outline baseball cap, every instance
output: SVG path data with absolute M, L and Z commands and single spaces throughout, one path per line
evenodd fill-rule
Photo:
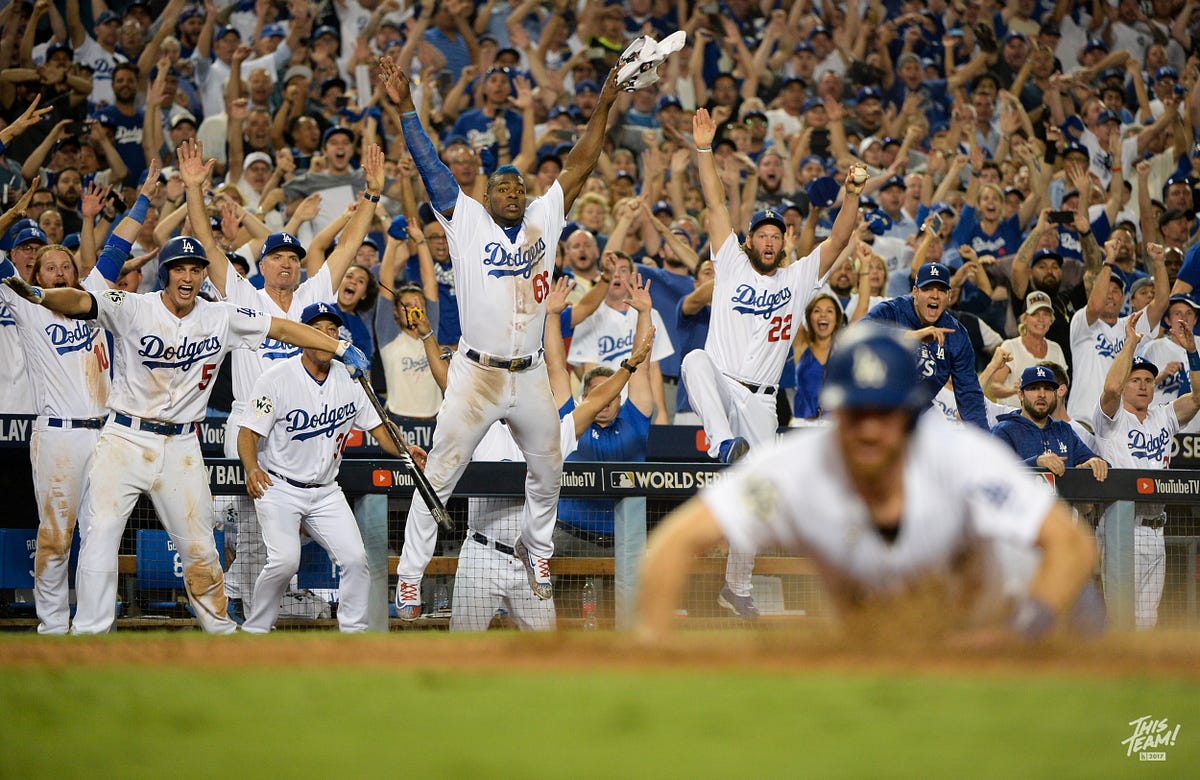
M 882 100 L 882 94 L 877 88 L 870 86 L 864 86 L 858 90 L 856 97 L 856 102 L 860 103 L 865 100 L 874 99 Z
M 801 41 L 793 48 L 793 53 L 806 52 L 814 54 L 816 53 L 812 45 L 806 41 Z
M 1099 79 L 1102 83 L 1112 79 L 1124 81 L 1125 72 L 1122 68 L 1114 67 L 1109 67 L 1101 71 L 1099 75 Z
M 1155 72 L 1155 82 L 1168 78 L 1174 80 L 1178 80 L 1179 76 L 1178 70 L 1171 66 L 1161 66 Z
M 940 214 L 948 214 L 952 219 L 957 217 L 957 212 L 951 205 L 943 201 L 937 201 L 931 207 L 931 211 Z
M 176 25 L 177 28 L 186 21 L 192 18 L 203 18 L 205 15 L 203 11 L 198 7 L 194 5 L 187 5 L 180 13 Z
M 12 246 L 16 248 L 33 241 L 37 241 L 44 245 L 49 243 L 46 235 L 39 227 L 27 227 L 16 234 Z
M 219 40 L 229 34 L 234 34 L 240 41 L 241 37 L 241 33 L 237 28 L 231 25 L 226 25 L 218 28 L 214 36 L 214 40 Z
M 65 43 L 61 42 L 56 42 L 49 44 L 45 52 L 45 58 L 47 61 L 55 54 L 61 51 L 67 52 L 69 54 L 73 55 L 73 51 L 72 47 Z
M 52 148 L 52 151 L 57 151 L 64 148 L 72 147 L 78 151 L 81 147 L 78 137 L 70 136 L 66 136 L 56 141 Z
M 295 65 L 288 68 L 284 76 L 283 83 L 286 84 L 293 78 L 300 77 L 310 82 L 313 80 L 313 72 L 308 66 L 300 65 Z
M 1131 296 L 1143 288 L 1154 284 L 1153 279 L 1147 276 L 1145 277 L 1141 277 L 1132 283 L 1129 289 L 1129 295 Z
M 363 238 L 362 245 L 369 246 L 380 252 L 382 249 L 379 240 L 371 235 L 369 234 Z
M 317 320 L 322 318 L 331 320 L 340 326 L 344 325 L 344 321 L 337 309 L 337 307 L 330 303 L 318 302 L 310 304 L 304 308 L 301 314 L 300 321 L 303 324 L 308 325 Z
M 799 76 L 791 76 L 784 79 L 781 84 L 780 89 L 785 89 L 794 84 L 800 85 L 803 89 L 807 87 L 807 81 L 803 78 Z
M 77 232 L 71 233 L 65 235 L 62 241 L 62 245 L 73 250 L 78 250 L 81 244 L 81 237 L 80 233 Z
M 353 131 L 346 127 L 338 125 L 334 125 L 326 129 L 322 136 L 322 146 L 335 134 L 342 134 L 347 136 L 353 141 L 355 137 Z
M 742 112 L 741 119 L 743 122 L 750 118 L 755 116 L 767 119 L 765 111 L 757 107 L 752 107 Z
M 1030 265 L 1035 265 L 1042 260 L 1049 259 L 1055 261 L 1059 266 L 1063 266 L 1064 260 L 1061 254 L 1054 250 L 1048 249 L 1040 249 L 1033 256 Z M 1027 311 L 1028 309 L 1028 297 L 1027 299 Z
M 312 34 L 310 40 L 314 42 L 324 36 L 328 35 L 340 40 L 340 36 L 338 31 L 334 26 L 324 25 L 323 26 L 317 27 Z
M 1184 303 L 1200 313 L 1200 302 L 1189 293 L 1177 293 L 1170 296 L 1167 312 L 1169 313 L 1171 306 L 1177 303 Z M 1164 323 L 1168 317 L 1164 314 Z
M 867 224 L 870 231 L 876 235 L 882 235 L 888 231 L 894 225 L 891 217 L 877 207 L 877 204 L 872 204 L 872 208 L 864 212 L 863 217 Z M 862 207 L 863 202 L 860 197 L 860 207 Z
M 815 179 L 805 188 L 811 205 L 818 208 L 829 208 L 836 200 L 841 187 L 833 177 L 823 176 Z
M 818 98 L 807 98 L 802 105 L 801 113 L 803 114 L 815 108 L 821 108 L 825 106 L 822 100 Z
M 1019 31 L 1015 30 L 1011 30 L 1005 37 L 1005 42 L 1013 40 L 1019 40 L 1027 43 L 1027 39 L 1025 35 Z
M 1026 296 L 1025 307 L 1026 314 L 1031 314 L 1036 311 L 1042 309 L 1048 309 L 1053 315 L 1053 305 L 1050 297 L 1046 292 L 1038 290 L 1033 290 Z
M 265 163 L 269 169 L 273 170 L 275 166 L 271 156 L 262 151 L 257 151 L 251 153 L 244 158 L 243 165 L 243 170 L 248 170 L 251 165 L 257 162 Z
M 329 89 L 336 87 L 341 87 L 344 92 L 347 88 L 347 84 L 344 79 L 335 76 L 322 81 L 319 88 L 319 93 L 322 97 Z
M 1079 153 L 1090 159 L 1090 153 L 1087 147 L 1075 140 L 1070 140 L 1064 145 L 1063 154 L 1064 158 L 1071 153 Z M 1110 114 L 1113 112 L 1105 110 L 1100 113 L 1102 114 L 1106 113 Z
M 304 258 L 306 251 L 304 247 L 294 235 L 284 232 L 277 232 L 269 235 L 263 245 L 259 259 L 261 260 L 273 252 L 285 249 L 296 253 L 300 258 Z
M 925 287 L 934 284 L 939 284 L 949 289 L 950 281 L 952 275 L 951 271 L 943 264 L 934 262 L 922 265 L 918 270 L 915 283 L 915 287 L 923 289 Z
M 624 169 L 619 169 L 614 172 L 614 178 L 625 178 L 636 184 L 636 180 L 635 176 L 631 172 Z
M 1144 357 L 1136 356 L 1133 361 L 1129 373 L 1131 376 L 1133 372 L 1141 370 L 1149 372 L 1154 377 L 1159 376 L 1159 369 L 1154 363 Z
M 287 36 L 285 29 L 281 24 L 275 23 L 264 25 L 260 34 L 262 38 L 268 38 L 275 37 L 286 38 Z
M 1046 20 L 1040 26 L 1038 34 L 1056 37 L 1061 37 L 1061 31 L 1055 23 L 1051 20 Z
M 897 67 L 902 67 L 907 64 L 912 63 L 920 64 L 920 56 L 913 52 L 906 52 L 899 57 L 896 64 Z
M 183 123 L 190 123 L 194 130 L 197 126 L 196 117 L 189 112 L 184 111 L 177 114 L 170 119 L 170 128 L 174 129 L 179 125 Z
M 897 174 L 887 179 L 880 188 L 881 191 L 893 187 L 899 187 L 905 190 L 906 186 L 904 179 L 901 175 Z M 884 144 L 886 147 L 886 138 Z
M 807 40 L 810 41 L 816 36 L 822 34 L 826 35 L 827 37 L 831 37 L 830 31 L 826 26 L 818 25 L 811 29 L 807 36 Z
M 1021 376 L 1020 389 L 1024 390 L 1034 385 L 1041 384 L 1047 384 L 1057 389 L 1058 383 L 1053 371 L 1044 366 L 1031 366 L 1024 369 Z
M 773 209 L 765 209 L 754 213 L 750 221 L 749 229 L 748 233 L 753 233 L 761 227 L 767 225 L 775 225 L 782 232 L 786 231 L 786 225 L 780 213 Z
M 827 364 L 825 381 L 820 394 L 822 408 L 833 410 L 842 408 L 897 409 L 918 410 L 928 402 L 929 394 L 923 387 L 918 374 L 916 344 L 898 329 L 870 322 L 861 322 L 844 331 L 835 342 Z
M 672 107 L 677 108 L 682 110 L 682 104 L 679 98 L 674 95 L 663 95 L 658 98 L 655 109 L 656 113 Z
M 674 215 L 674 210 L 671 204 L 665 200 L 659 200 L 654 203 L 651 210 L 654 215 L 661 213 L 665 213 L 673 217 Z
M 1109 49 L 1107 45 L 1104 41 L 1098 38 L 1092 38 L 1088 40 L 1083 49 L 1083 53 L 1088 53 L 1092 51 L 1097 50 L 1107 53 Z
M 1108 109 L 1104 109 L 1097 115 L 1096 124 L 1098 125 L 1110 121 L 1120 123 L 1120 117 L 1114 112 Z
M 575 93 L 577 96 L 586 92 L 598 93 L 600 92 L 600 88 L 596 81 L 589 80 L 585 80 L 578 83 L 575 88 Z
M 96 17 L 95 22 L 96 25 L 101 25 L 113 22 L 119 23 L 121 20 L 121 16 L 113 10 L 105 10 Z

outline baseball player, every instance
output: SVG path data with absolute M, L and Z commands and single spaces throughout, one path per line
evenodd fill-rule
M 1200 406 L 1200 360 L 1193 334 L 1177 322 L 1172 323 L 1173 337 L 1186 351 L 1192 391 L 1167 405 L 1151 406 L 1159 369 L 1147 360 L 1133 357 L 1145 331 L 1139 320 L 1146 315 L 1144 309 L 1125 318 L 1125 340 L 1106 376 L 1098 406 L 1092 418 L 1099 454 L 1115 468 L 1153 470 L 1166 469 L 1174 436 L 1195 417 Z M 1156 626 L 1158 606 L 1164 588 L 1166 559 L 1164 542 L 1165 508 L 1163 504 L 1138 502 L 1135 506 L 1134 575 L 1136 586 L 1135 622 L 1138 629 L 1147 629 Z
M 301 527 L 328 552 L 340 571 L 339 625 L 342 632 L 360 632 L 368 629 L 367 606 L 370 578 L 364 546 L 352 512 L 336 480 L 345 440 L 353 427 L 369 431 L 392 456 L 400 456 L 363 388 L 339 367 L 333 368 L 331 352 L 308 348 L 297 358 L 277 362 L 256 380 L 248 410 L 241 416 L 236 448 L 247 474 L 247 491 L 254 499 L 258 521 L 269 557 L 255 584 L 252 606 L 242 629 L 251 633 L 269 633 L 278 618 L 281 599 L 299 566 Z M 313 303 L 304 308 L 298 320 L 336 340 L 343 322 L 335 303 Z M 425 451 L 412 445 L 408 449 L 418 465 L 424 464 Z
M 1097 555 L 1090 534 L 1073 523 L 1071 512 L 1000 443 L 969 426 L 953 427 L 938 415 L 921 413 L 928 399 L 921 385 L 913 342 L 896 330 L 862 323 L 847 330 L 831 354 L 821 405 L 833 411 L 834 425 L 793 435 L 751 454 L 724 478 L 666 518 L 650 538 L 639 581 L 639 630 L 649 638 L 661 637 L 671 625 L 692 556 L 705 552 L 723 536 L 749 549 L 775 543 L 818 560 L 832 599 L 844 616 L 852 619 L 861 607 L 892 607 L 908 590 L 944 586 L 947 592 L 979 596 L 963 599 L 963 618 L 971 623 L 1007 610 L 1010 628 L 1031 639 L 1044 636 L 1069 612 L 1072 628 L 1093 635 L 1103 630 L 1104 609 L 1096 589 L 1088 583 Z M 1041 556 L 1030 581 L 1015 581 L 1011 562 L 1027 562 L 1038 551 Z M 957 617 L 954 603 L 936 621 Z
M 389 58 L 380 60 L 388 94 L 400 107 L 403 133 L 440 223 L 447 232 L 463 326 L 458 359 L 451 361 L 447 388 L 439 414 L 426 474 L 443 501 L 451 494 L 471 455 L 492 423 L 505 419 L 528 464 L 521 534 L 514 544 L 535 595 L 544 600 L 552 596 L 549 563 L 562 463 L 557 416 L 541 353 L 546 298 L 550 290 L 556 244 L 569 211 L 599 156 L 609 112 L 616 97 L 615 71 L 611 72 L 583 136 L 570 153 L 556 183 L 545 194 L 527 205 L 525 183 L 518 169 L 504 165 L 489 177 L 484 205 L 463 194 L 422 128 L 411 97 L 408 79 Z M 420 613 L 420 581 L 436 542 L 436 525 L 423 501 L 411 503 L 398 571 L 397 606 L 401 619 L 414 620 Z
M 775 393 L 797 329 L 802 326 L 806 305 L 852 237 L 858 217 L 857 200 L 867 177 L 859 165 L 851 168 L 843 185 L 843 202 L 829 237 L 798 262 L 782 268 L 785 223 L 779 213 L 770 209 L 753 215 L 745 243 L 740 245 L 734 232 L 722 184 L 711 152 L 716 126 L 706 109 L 699 109 L 692 121 L 701 183 L 708 209 L 708 229 L 715 273 L 710 326 L 704 348 L 691 351 L 682 359 L 681 374 L 692 409 L 701 417 L 709 443 L 709 455 L 731 464 L 752 448 L 773 441 L 778 424 Z M 753 618 L 758 614 L 750 592 L 754 557 L 749 551 L 731 549 L 720 603 L 740 616 Z
M 80 634 L 108 632 L 115 619 L 118 547 L 127 519 L 140 493 L 148 494 L 160 520 L 180 554 L 187 596 L 202 628 L 209 633 L 230 633 L 237 627 L 227 616 L 222 571 L 213 538 L 212 497 L 194 423 L 203 417 L 214 378 L 226 353 L 235 348 L 257 348 L 267 336 L 299 346 L 334 351 L 352 367 L 364 372 L 368 366 L 362 354 L 346 342 L 340 342 L 299 323 L 264 315 L 256 310 L 196 298 L 209 262 L 201 244 L 192 237 L 176 237 L 165 243 L 159 255 L 162 292 L 136 295 L 113 289 L 97 294 L 71 288 L 41 289 L 12 277 L 4 281 L 27 299 L 75 319 L 94 320 L 113 336 L 115 373 L 108 401 L 109 412 L 90 465 L 83 540 L 77 572 L 77 613 L 70 631 Z
M 337 246 L 317 273 L 301 283 L 301 270 L 306 251 L 294 235 L 284 232 L 269 234 L 261 250 L 258 266 L 265 285 L 260 291 L 239 274 L 217 244 L 204 208 L 203 191 L 214 161 L 204 161 L 202 145 L 197 141 L 185 141 L 179 150 L 179 169 L 186 189 L 189 220 L 209 256 L 216 259 L 209 272 L 210 280 L 226 301 L 276 317 L 297 320 L 301 312 L 311 303 L 336 301 L 338 286 L 366 235 L 383 187 L 383 156 L 377 144 L 368 147 L 362 163 L 367 183 L 356 209 Z M 249 498 L 238 496 L 218 502 L 226 505 L 232 500 L 234 510 L 227 515 L 236 524 L 235 562 L 226 581 L 227 595 L 246 613 L 253 608 L 251 587 L 265 563 L 267 554 Z M 225 425 L 224 454 L 230 458 L 238 457 L 237 442 L 239 425 L 247 407 L 255 381 L 274 363 L 299 355 L 299 349 L 276 339 L 267 339 L 255 350 L 235 350 L 231 356 L 234 399 Z
M 93 323 L 74 320 L 23 299 L 10 288 L 0 286 L 0 298 L 13 314 L 21 337 L 37 409 L 30 445 L 34 488 L 39 512 L 39 528 L 34 567 L 34 594 L 40 633 L 66 634 L 69 621 L 68 559 L 76 522 L 87 491 L 85 480 L 103 423 L 109 391 L 111 357 L 104 332 Z M 60 245 L 48 245 L 38 251 L 30 278 L 43 288 L 69 288 L 96 293 L 106 291 L 119 274 L 125 257 L 141 226 L 157 186 L 157 163 L 152 161 L 150 173 L 133 208 L 110 235 L 98 261 L 80 284 L 78 262 L 71 251 Z M 18 276 L 16 268 L 7 259 L 0 264 L 0 278 Z
M 14 311 L 6 299 L 0 299 L 0 350 L 6 357 L 4 362 L 9 364 L 0 368 L 0 408 L 7 414 L 35 414 L 34 388 L 31 382 L 23 348 L 24 339 L 18 327 L 18 321 Z M 45 234 L 35 223 L 30 227 L 26 227 L 16 232 L 10 256 L 7 261 L 21 278 L 27 281 L 32 281 L 32 270 L 38 251 L 49 242 Z

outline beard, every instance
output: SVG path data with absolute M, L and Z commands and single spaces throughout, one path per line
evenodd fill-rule
M 1058 403 L 1057 396 L 1048 403 L 1045 412 L 1040 412 L 1031 406 L 1029 402 L 1025 401 L 1022 402 L 1022 407 L 1026 414 L 1035 422 L 1040 423 L 1051 417 L 1057 409 Z
M 769 264 L 763 260 L 759 251 L 747 244 L 745 247 L 746 254 L 752 266 L 758 273 L 766 275 L 771 273 L 778 269 L 778 263 L 782 255 L 777 253 L 775 257 L 775 262 Z

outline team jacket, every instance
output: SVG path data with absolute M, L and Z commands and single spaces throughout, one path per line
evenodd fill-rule
M 1098 455 L 1081 441 L 1070 424 L 1060 420 L 1049 420 L 1045 428 L 1040 428 L 1031 420 L 1025 417 L 1019 411 L 1001 415 L 992 431 L 993 435 L 1010 446 L 1027 466 L 1036 466 L 1037 459 L 1044 453 L 1052 453 L 1061 457 L 1068 467 L 1076 467 Z
M 947 334 L 944 345 L 939 346 L 936 341 L 923 342 L 920 346 L 919 368 L 931 399 L 951 379 L 960 417 L 985 431 L 989 430 L 983 395 L 975 370 L 975 357 L 968 333 L 963 325 L 947 312 L 943 312 L 935 324 L 939 328 L 954 329 L 953 333 Z M 917 330 L 926 326 L 918 319 L 912 294 L 880 302 L 869 311 L 866 319 L 897 324 L 906 329 Z

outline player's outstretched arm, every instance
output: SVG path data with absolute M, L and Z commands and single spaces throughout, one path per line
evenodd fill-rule
M 258 443 L 262 437 L 259 433 L 245 427 L 240 427 L 237 440 L 237 452 L 246 473 L 246 483 L 247 493 L 254 499 L 262 498 L 268 488 L 274 484 L 270 477 L 260 466 L 257 455 L 258 451 Z
M 348 341 L 340 341 L 307 325 L 285 319 L 273 317 L 267 336 L 301 348 L 310 348 L 333 353 L 336 358 L 345 363 L 353 378 L 366 373 L 371 366 L 363 353 Z
M 1114 418 L 1121 405 L 1126 381 L 1131 370 L 1134 356 L 1142 335 L 1137 330 L 1137 322 L 1144 315 L 1144 311 L 1138 311 L 1129 316 L 1126 322 L 1126 336 L 1124 344 L 1111 365 L 1105 378 L 1099 402 L 1100 408 L 1107 417 Z
M 618 93 L 616 82 L 617 67 L 609 72 L 602 89 L 596 106 L 582 136 L 568 155 L 558 179 L 564 198 L 564 211 L 569 212 L 575 200 L 582 190 L 583 184 L 590 175 L 595 167 L 602 149 L 610 111 Z
M 161 169 L 159 158 L 155 157 L 148 160 L 148 165 L 145 181 L 133 206 L 108 237 L 98 259 L 96 264 L 104 278 L 109 282 L 115 284 L 138 233 L 141 229 L 158 188 L 158 180 Z
M 723 533 L 710 509 L 699 499 L 693 498 L 666 518 L 650 535 L 640 571 L 635 632 L 640 640 L 652 642 L 660 641 L 668 635 L 693 558 L 721 541 Z
M 226 282 L 231 265 L 227 256 L 216 242 L 204 203 L 205 186 L 210 181 L 215 159 L 204 160 L 202 143 L 197 139 L 184 141 L 177 151 L 180 175 L 184 183 L 187 211 L 192 233 L 202 245 L 209 260 L 208 278 L 223 296 L 227 294 Z
M 543 338 L 546 366 L 552 393 L 556 407 L 561 407 L 571 395 L 570 372 L 567 365 L 567 356 L 561 326 L 561 316 L 567 305 L 567 297 L 575 282 L 564 276 L 555 281 L 547 298 L 547 310 Z M 578 426 L 579 414 L 577 410 L 575 417 Z
M 693 136 L 695 140 L 697 152 L 697 164 L 702 191 L 707 207 L 707 223 L 709 238 L 709 245 L 715 250 L 719 248 L 733 231 L 731 219 L 726 200 L 726 194 L 713 158 L 712 147 L 716 132 L 716 125 L 706 109 L 699 108 L 693 118 Z
M 32 303 L 37 304 L 64 315 L 79 319 L 89 319 L 95 317 L 95 302 L 91 294 L 78 289 L 68 287 L 51 289 L 46 289 L 26 283 L 20 276 L 14 275 L 2 280 L 19 295 Z
M 409 79 L 389 56 L 380 59 L 381 77 L 388 95 L 401 111 L 401 126 L 406 144 L 428 193 L 433 207 L 448 219 L 452 217 L 460 189 L 450 170 L 441 160 L 420 121 L 412 99 Z
M 818 277 L 822 278 L 827 274 L 850 241 L 859 220 L 858 208 L 859 198 L 867 179 L 867 170 L 859 165 L 851 165 L 843 184 L 842 204 L 835 219 L 829 236 L 821 246 Z

